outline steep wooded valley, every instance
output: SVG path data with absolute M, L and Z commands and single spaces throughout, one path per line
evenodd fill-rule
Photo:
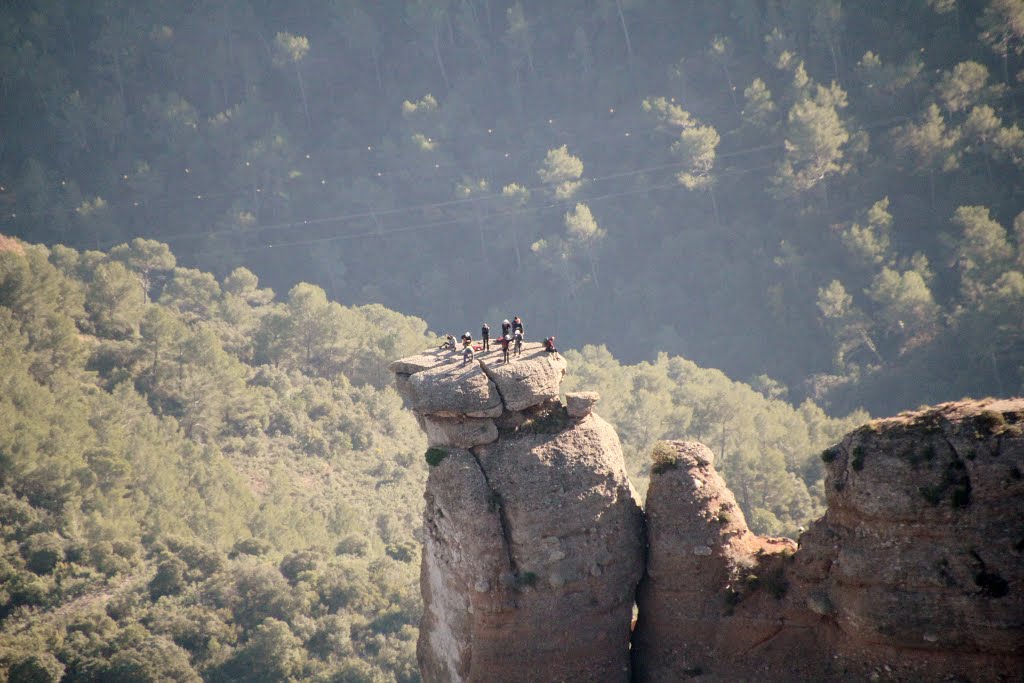
M 414 649 L 420 606 L 417 583 L 426 440 L 394 388 L 387 365 L 392 358 L 439 343 L 423 321 L 373 305 L 347 307 L 328 300 L 321 288 L 301 282 L 280 299 L 242 267 L 220 282 L 208 273 L 177 266 L 166 245 L 137 239 L 105 253 L 25 244 L 5 236 L 0 245 L 0 355 L 0 519 L 3 535 L 0 658 L 14 681 L 16 666 L 39 667 L 61 680 L 279 680 L 292 676 L 330 680 L 418 680 Z M 797 408 L 678 357 L 661 356 L 654 364 L 622 365 L 602 346 L 564 353 L 577 370 L 566 379 L 568 386 L 611 387 L 602 411 L 621 433 L 629 475 L 645 490 L 654 442 L 666 436 L 707 440 L 724 450 L 720 468 L 736 488 L 745 513 L 759 532 L 792 534 L 824 509 L 822 450 L 867 417 L 862 413 L 834 420 L 808 400 Z
M 662 439 L 704 442 L 753 533 L 794 538 L 825 512 L 825 450 L 874 416 L 969 396 L 1014 397 L 1024 386 L 1024 0 L 729 0 L 715 3 L 669 0 L 401 0 L 225 1 L 17 0 L 0 4 L 0 681 L 419 681 L 415 649 L 423 607 L 419 585 L 429 441 L 394 386 L 389 362 L 519 314 L 531 343 L 556 334 L 568 367 L 561 392 L 600 392 L 599 414 L 617 431 L 629 480 L 643 498 Z

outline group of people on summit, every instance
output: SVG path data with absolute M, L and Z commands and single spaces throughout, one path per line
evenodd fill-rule
M 503 363 L 508 363 L 511 355 L 520 356 L 524 339 L 524 326 L 520 316 L 514 316 L 511 322 L 507 319 L 503 320 L 501 336 L 497 340 L 501 347 L 503 356 Z M 461 336 L 461 344 L 463 356 L 463 366 L 473 360 L 477 351 L 485 353 L 490 352 L 490 326 L 484 321 L 481 330 L 481 344 L 474 344 L 471 334 L 467 331 Z M 453 335 L 447 334 L 444 342 L 439 347 L 443 349 L 450 349 L 453 353 L 460 347 Z M 545 351 L 558 357 L 558 352 L 555 346 L 555 336 L 550 336 L 544 342 Z

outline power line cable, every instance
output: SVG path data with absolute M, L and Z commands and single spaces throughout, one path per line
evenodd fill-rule
M 300 246 L 309 246 L 343 240 L 361 238 L 375 238 L 395 234 L 415 232 L 453 225 L 463 222 L 475 221 L 475 216 L 464 216 L 441 220 L 370 231 L 359 233 L 350 233 L 286 242 L 282 242 L 220 250 L 205 250 L 203 254 L 243 253 Z M 677 189 L 681 187 L 673 178 L 671 182 L 653 186 L 607 193 L 586 198 L 587 202 L 598 202 L 612 198 L 668 189 Z M 551 209 L 569 207 L 578 200 L 568 199 L 539 206 L 518 208 L 489 214 L 490 218 L 540 212 Z M 738 175 L 774 167 L 774 163 L 749 169 L 743 169 L 733 173 L 723 173 L 729 175 Z M 490 225 L 483 229 L 490 231 L 496 230 L 496 226 Z
M 250 190 L 239 188 L 236 192 L 200 193 L 141 201 L 130 200 L 105 202 L 105 206 L 118 209 L 139 208 L 157 208 L 165 205 L 180 204 L 186 199 L 201 201 L 231 197 L 238 197 Z M 442 202 L 368 211 L 352 217 L 367 217 L 385 215 L 396 212 L 420 210 L 466 201 L 461 199 Z M 782 148 L 783 143 L 770 143 L 768 144 L 724 151 L 717 154 L 715 158 L 730 158 L 760 151 Z M 79 212 L 79 207 L 66 207 L 62 208 L 49 208 L 37 211 L 22 211 L 11 214 L 10 219 L 16 219 L 18 215 L 27 216 L 53 215 L 63 213 L 67 214 Z M 631 138 L 633 130 L 614 134 L 577 138 L 577 142 L 593 142 L 601 140 Z M 860 129 L 872 129 L 895 122 L 910 120 L 905 116 L 897 116 L 863 124 Z M 585 180 L 596 181 L 634 175 L 656 169 L 651 167 L 591 178 Z M 638 130 L 640 134 L 663 131 L 674 137 L 675 131 L 661 123 Z M 378 177 L 404 174 L 390 171 L 386 173 L 378 172 Z M 165 239 L 189 239 L 179 233 L 179 236 L 167 235 Z M 550 148 L 545 148 L 529 155 L 535 157 Z M 265 188 L 257 187 L 252 190 L 259 195 Z M 458 164 L 445 163 L 444 167 L 453 166 L 461 168 Z M 427 176 L 412 176 L 411 182 Z M 215 232 L 195 233 L 201 235 L 217 234 Z M 683 165 L 682 161 L 664 166 Z M 191 173 L 191 169 L 186 167 L 185 174 Z M 362 149 L 353 147 L 342 151 Z M 312 154 L 306 153 L 306 159 L 310 159 Z M 325 219 L 307 219 L 321 222 Z M 524 156 L 523 152 L 517 152 L 517 156 Z M 322 184 L 326 184 L 326 179 L 321 179 Z M 63 186 L 67 181 L 60 181 Z M 127 180 L 128 174 L 122 176 Z M 435 169 L 441 165 L 435 164 Z

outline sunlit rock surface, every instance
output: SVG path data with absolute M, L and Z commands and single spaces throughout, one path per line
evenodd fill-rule
M 612 428 L 592 411 L 600 396 L 590 391 L 567 395 L 565 408 L 557 397 L 565 362 L 534 349 L 505 365 L 496 350 L 463 366 L 461 356 L 433 351 L 393 363 L 398 386 L 412 405 L 431 445 L 421 583 L 425 606 L 417 652 L 425 681 L 1024 681 L 1024 400 L 961 401 L 870 422 L 824 452 L 827 513 L 796 541 L 751 534 L 734 495 L 714 469 L 712 452 L 700 443 L 669 442 L 666 457 L 652 469 L 645 524 L 623 466 L 620 444 Z M 631 610 L 637 581 L 638 621 L 630 634 Z
M 572 418 L 557 399 L 566 361 L 543 352 L 538 344 L 527 344 L 522 355 L 503 365 L 500 349 L 481 355 L 464 367 L 461 356 L 432 351 L 392 363 L 398 384 L 424 426 L 435 460 L 427 483 L 421 587 L 425 605 L 417 653 L 424 681 L 630 681 L 629 638 L 635 587 L 642 571 L 644 544 L 643 516 L 625 472 L 619 440 L 613 429 L 594 413 Z M 490 407 L 493 394 L 498 396 L 498 414 Z
M 709 451 L 700 444 L 675 443 L 676 464 L 652 475 L 646 507 L 650 549 L 646 574 L 638 592 L 639 620 L 633 637 L 634 672 L 638 680 L 889 681 L 1016 681 L 1024 677 L 1024 400 L 962 401 L 875 421 L 855 431 L 825 453 L 828 512 L 801 536 L 799 549 L 786 539 L 763 539 L 750 534 L 731 493 L 714 470 Z
M 589 414 L 600 398 L 598 392 L 574 392 L 566 394 L 566 405 L 569 415 L 573 417 L 583 417 Z

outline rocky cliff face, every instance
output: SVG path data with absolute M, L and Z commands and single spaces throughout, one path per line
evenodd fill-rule
M 760 539 L 750 535 L 730 493 L 712 468 L 710 451 L 698 444 L 674 444 L 675 456 L 652 477 L 647 503 L 650 550 L 647 571 L 638 594 L 639 619 L 634 636 L 634 663 L 638 681 L 677 681 L 691 676 L 706 680 L 1022 680 L 1024 667 L 1024 400 L 950 403 L 869 423 L 826 452 L 828 512 L 801 536 L 799 549 L 786 539 Z
M 617 436 L 592 410 L 599 397 L 591 393 L 568 394 L 564 408 L 557 395 L 565 364 L 529 344 L 523 358 L 504 365 L 497 351 L 464 366 L 461 357 L 433 351 L 393 363 L 398 386 L 418 416 L 430 442 L 421 587 L 425 605 L 417 653 L 425 681 L 746 681 L 1024 681 L 1024 400 L 956 402 L 869 423 L 824 452 L 828 511 L 797 541 L 752 535 L 731 492 L 714 469 L 712 451 L 698 443 L 672 442 L 653 468 L 644 521 L 625 472 Z M 630 647 L 630 620 L 636 581 L 638 616 Z
M 591 411 L 596 394 L 569 395 L 567 410 L 557 398 L 566 363 L 542 351 L 539 344 L 526 344 L 523 355 L 504 365 L 496 351 L 465 365 L 454 353 L 430 352 L 392 363 L 398 386 L 420 420 L 431 446 L 427 456 L 432 465 L 425 495 L 425 538 L 421 575 L 424 612 L 417 654 L 425 681 L 629 681 L 629 634 L 635 588 L 643 567 L 644 536 L 642 514 L 625 471 L 619 441 L 613 429 Z

